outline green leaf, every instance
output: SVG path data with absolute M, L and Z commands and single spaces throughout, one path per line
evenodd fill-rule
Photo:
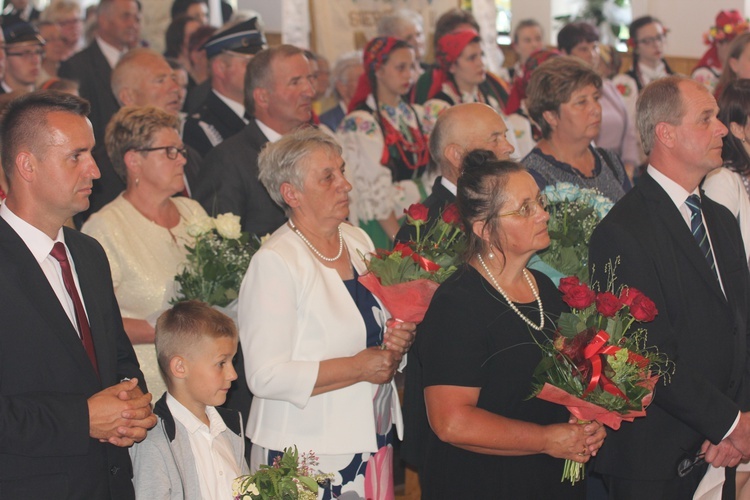
M 573 338 L 580 332 L 587 328 L 577 315 L 563 311 L 557 323 L 558 329 L 561 335 L 567 338 Z

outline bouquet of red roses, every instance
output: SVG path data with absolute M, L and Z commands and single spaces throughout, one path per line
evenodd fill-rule
M 379 249 L 365 260 L 369 272 L 359 278 L 360 282 L 377 297 L 396 318 L 403 321 L 418 323 L 422 320 L 437 287 L 455 271 L 465 245 L 466 238 L 460 226 L 460 218 L 455 204 L 449 204 L 441 213 L 440 217 L 427 229 L 428 217 L 428 208 L 421 204 L 413 204 L 405 212 L 408 223 L 416 228 L 416 239 L 405 243 L 397 243 L 392 251 Z
M 562 279 L 559 286 L 563 299 L 571 308 L 573 312 L 561 314 L 554 337 L 539 345 L 544 356 L 534 372 L 533 396 L 565 406 L 580 422 L 597 421 L 616 430 L 623 420 L 631 421 L 646 414 L 646 408 L 651 402 L 655 385 L 660 376 L 667 375 L 673 370 L 673 363 L 653 347 L 646 347 L 647 333 L 643 327 L 632 329 L 634 323 L 652 322 L 658 313 L 656 306 L 648 297 L 635 288 L 622 286 L 616 295 L 614 291 L 614 278 L 609 282 L 610 290 L 597 293 L 573 275 Z M 583 477 L 583 464 L 567 460 L 562 479 L 569 479 L 573 484 Z

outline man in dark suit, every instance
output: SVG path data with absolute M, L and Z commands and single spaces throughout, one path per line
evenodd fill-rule
M 91 154 L 95 139 L 86 116 L 89 103 L 75 96 L 53 92 L 35 92 L 24 96 L 10 104 L 2 121 L 2 166 L 11 186 L 5 203 L 0 208 L 0 315 L 0 493 L 2 499 L 29 499 L 44 494 L 66 499 L 133 499 L 132 468 L 126 447 L 143 438 L 156 421 L 134 351 L 125 333 L 113 290 L 107 258 L 101 246 L 93 239 L 62 226 L 73 214 L 86 208 L 93 179 L 99 175 Z
M 698 187 L 706 173 L 721 166 L 722 138 L 728 130 L 717 118 L 718 109 L 715 99 L 702 85 L 682 77 L 669 77 L 650 84 L 638 101 L 638 126 L 644 148 L 649 155 L 649 167 L 639 183 L 615 205 L 595 230 L 590 243 L 590 260 L 593 270 L 592 282 L 607 283 L 606 263 L 618 260 L 615 286 L 635 286 L 654 301 L 659 312 L 654 322 L 642 325 L 648 329 L 648 341 L 677 364 L 674 374 L 656 386 L 654 401 L 646 415 L 609 434 L 594 463 L 594 470 L 603 475 L 611 499 L 691 499 L 708 465 L 702 464 L 683 477 L 678 476 L 678 464 L 685 459 L 694 460 L 699 453 L 705 453 L 705 462 L 717 467 L 736 465 L 742 457 L 750 457 L 750 417 L 748 341 L 750 318 L 750 289 L 747 262 L 737 221 L 727 209 L 708 198 Z M 728 485 L 733 483 L 733 469 L 727 469 Z
M 225 139 L 241 131 L 248 121 L 245 117 L 244 96 L 244 82 L 247 65 L 254 55 L 267 47 L 264 35 L 257 27 L 257 18 L 253 18 L 223 31 L 219 31 L 204 44 L 210 67 L 210 78 L 211 90 L 197 112 L 188 118 L 184 127 L 183 140 L 203 156 Z
M 432 192 L 423 203 L 428 209 L 429 222 L 423 232 L 430 229 L 440 215 L 445 206 L 455 201 L 457 181 L 461 171 L 463 158 L 467 152 L 477 149 L 485 149 L 494 152 L 498 159 L 507 160 L 514 151 L 514 147 L 508 140 L 506 136 L 508 129 L 502 117 L 491 107 L 480 103 L 465 103 L 450 107 L 439 115 L 430 137 L 430 155 L 440 174 L 434 181 Z M 407 242 L 417 237 L 415 227 L 404 222 L 396 236 L 395 240 L 399 242 Z
M 60 77 L 79 82 L 79 95 L 91 103 L 91 114 L 89 118 L 92 123 L 97 143 L 103 142 L 106 124 L 119 107 L 110 86 L 110 80 L 113 69 L 121 57 L 129 48 L 137 44 L 140 34 L 140 3 L 135 0 L 101 0 L 97 10 L 98 29 L 96 38 L 87 48 L 62 63 L 59 72 Z
M 257 157 L 265 142 L 273 142 L 285 134 L 308 122 L 311 118 L 311 103 L 314 95 L 313 78 L 308 61 L 301 49 L 288 45 L 282 45 L 257 53 L 249 63 L 245 79 L 245 102 L 246 114 L 252 118 L 246 127 L 239 133 L 225 140 L 207 155 L 202 165 L 194 196 L 210 214 L 232 213 L 241 216 L 242 229 L 261 236 L 274 231 L 286 221 L 283 210 L 273 201 L 258 179 Z
M 337 104 L 331 109 L 320 115 L 320 122 L 334 132 L 335 132 L 348 111 L 348 104 L 351 100 L 356 90 L 359 78 L 364 71 L 361 52 L 352 52 L 343 55 L 337 60 L 332 71 L 331 77 L 333 94 L 337 100 Z

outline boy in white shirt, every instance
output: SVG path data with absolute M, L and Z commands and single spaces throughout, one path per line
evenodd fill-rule
M 196 301 L 185 301 L 177 304 L 159 317 L 156 326 L 156 347 L 159 365 L 169 389 L 155 405 L 154 412 L 158 417 L 157 425 L 150 430 L 145 440 L 130 449 L 134 472 L 133 480 L 137 498 L 150 499 L 222 499 L 233 498 L 231 485 L 235 477 L 249 473 L 244 456 L 243 420 L 238 412 L 216 407 L 224 403 L 231 383 L 238 377 L 231 363 L 238 347 L 238 334 L 235 324 L 231 319 L 204 303 Z

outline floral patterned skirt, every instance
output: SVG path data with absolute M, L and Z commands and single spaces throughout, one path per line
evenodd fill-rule
M 319 461 L 319 470 L 323 473 L 334 473 L 333 477 L 326 486 L 320 488 L 318 492 L 318 500 L 340 499 L 345 500 L 394 500 L 393 471 L 393 446 L 394 432 L 391 415 L 392 387 L 389 383 L 378 386 L 373 402 L 376 425 L 378 452 L 374 453 L 366 452 L 342 455 L 325 455 L 317 454 Z M 282 455 L 283 451 L 271 450 L 254 445 L 251 454 L 251 470 L 256 470 L 262 464 L 272 464 L 275 458 Z M 309 451 L 300 449 L 300 453 Z

